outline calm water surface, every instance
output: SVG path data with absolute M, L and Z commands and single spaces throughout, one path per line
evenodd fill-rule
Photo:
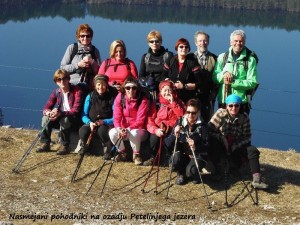
M 0 25 L 1 40 L 0 45 L 0 107 L 3 111 L 5 124 L 10 124 L 16 127 L 25 127 L 40 128 L 41 110 L 48 98 L 55 85 L 52 80 L 53 73 L 59 66 L 67 45 L 75 41 L 75 30 L 80 23 L 89 23 L 94 29 L 93 44 L 99 48 L 102 59 L 108 58 L 109 44 L 116 39 L 123 39 L 127 46 L 128 55 L 139 67 L 141 56 L 147 49 L 146 34 L 152 29 L 157 29 L 163 33 L 163 45 L 173 51 L 176 40 L 184 36 L 189 40 L 193 51 L 195 50 L 193 36 L 196 30 L 204 30 L 211 35 L 210 51 L 219 54 L 227 50 L 229 46 L 229 34 L 236 29 L 245 29 L 247 36 L 247 46 L 256 51 L 260 59 L 258 69 L 260 86 L 254 98 L 251 114 L 253 133 L 253 144 L 259 147 L 268 147 L 282 150 L 295 149 L 300 152 L 300 137 L 299 88 L 300 78 L 298 70 L 300 46 L 299 47 L 300 34 L 299 30 L 288 31 L 284 29 L 263 27 L 230 25 L 226 26 L 220 25 L 205 25 L 200 20 L 198 24 L 158 22 L 127 22 L 123 20 L 113 20 L 87 15 L 82 18 L 74 18 L 67 20 L 61 17 L 41 17 L 28 20 L 24 22 L 15 22 L 9 21 Z

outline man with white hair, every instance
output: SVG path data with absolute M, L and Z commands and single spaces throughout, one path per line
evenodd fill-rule
M 231 94 L 235 94 L 239 95 L 242 99 L 242 104 L 240 110 L 249 114 L 250 112 L 249 98 L 247 98 L 247 91 L 255 89 L 258 85 L 257 76 L 257 59 L 251 51 L 245 46 L 246 42 L 246 33 L 242 30 L 236 30 L 231 33 L 230 38 L 230 47 L 228 53 L 223 53 L 219 55 L 215 67 L 213 75 L 213 82 L 219 85 L 218 99 L 219 107 L 225 108 L 225 100 L 227 96 Z

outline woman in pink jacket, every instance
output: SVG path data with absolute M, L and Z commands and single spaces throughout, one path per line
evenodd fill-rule
M 147 166 L 152 165 L 154 158 L 157 153 L 159 146 L 159 140 L 169 133 L 173 128 L 174 125 L 179 118 L 184 115 L 184 104 L 177 96 L 173 82 L 169 80 L 165 80 L 160 82 L 159 87 L 159 94 L 158 98 L 159 102 L 159 107 L 157 110 L 155 106 L 151 106 L 151 112 L 149 115 L 147 122 L 147 129 L 150 134 L 150 138 L 149 140 L 150 144 L 151 156 L 149 160 L 145 161 L 143 165 Z
M 148 108 L 148 100 L 146 96 L 142 94 L 138 85 L 137 79 L 130 75 L 124 82 L 121 89 L 114 102 L 114 110 L 113 114 L 114 120 L 114 128 L 109 131 L 109 135 L 111 140 L 118 148 L 119 153 L 114 160 L 119 161 L 124 161 L 127 156 L 126 150 L 124 144 L 123 140 L 129 140 L 131 146 L 133 151 L 133 160 L 136 165 L 142 165 L 142 160 L 140 156 L 140 152 L 141 142 L 146 140 L 148 135 L 146 129 L 146 119 Z M 119 138 L 123 138 L 122 139 L 120 144 L 116 143 Z
M 99 69 L 98 74 L 104 74 L 108 76 L 109 78 L 109 85 L 114 86 L 119 90 L 120 90 L 121 86 L 124 82 L 125 79 L 130 75 L 135 76 L 133 77 L 138 78 L 138 74 L 136 66 L 134 62 L 126 57 L 127 53 L 125 43 L 121 40 L 116 40 L 111 43 L 110 48 L 110 58 L 107 59 L 103 61 Z

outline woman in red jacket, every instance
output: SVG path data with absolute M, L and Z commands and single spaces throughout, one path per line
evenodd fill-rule
M 166 80 L 159 83 L 159 94 L 158 98 L 159 102 L 159 110 L 156 109 L 155 104 L 151 108 L 151 112 L 149 115 L 147 122 L 147 129 L 150 134 L 150 138 L 149 140 L 150 144 L 150 148 L 152 156 L 149 160 L 145 161 L 143 165 L 147 166 L 152 165 L 154 158 L 157 153 L 159 146 L 159 139 L 168 134 L 168 132 L 172 130 L 174 125 L 179 118 L 184 115 L 184 104 L 177 96 L 173 82 L 169 80 Z
M 113 114 L 114 120 L 114 128 L 109 131 L 109 135 L 111 140 L 118 148 L 119 153 L 116 157 L 115 161 L 124 161 L 127 155 L 123 140 L 129 140 L 131 146 L 133 151 L 133 160 L 136 165 L 142 165 L 142 160 L 140 156 L 140 152 L 141 142 L 146 140 L 148 135 L 146 129 L 146 119 L 148 108 L 148 100 L 146 96 L 142 94 L 138 85 L 137 79 L 130 75 L 124 82 L 121 89 L 114 102 L 114 110 Z M 116 143 L 119 138 L 123 138 L 122 139 L 120 144 Z

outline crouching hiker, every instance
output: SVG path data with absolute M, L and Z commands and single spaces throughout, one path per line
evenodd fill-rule
M 35 151 L 40 152 L 45 152 L 50 151 L 51 135 L 53 129 L 59 129 L 60 144 L 63 146 L 57 152 L 58 155 L 64 155 L 69 153 L 70 135 L 71 130 L 78 130 L 80 123 L 80 112 L 82 105 L 82 93 L 79 87 L 73 85 L 69 83 L 70 79 L 70 74 L 64 70 L 59 69 L 54 73 L 53 80 L 58 86 L 51 94 L 48 101 L 44 107 L 43 111 L 42 128 L 48 123 L 48 124 L 43 131 L 41 135 L 41 140 L 42 146 Z M 49 124 L 47 120 L 50 120 Z
M 235 94 L 231 94 L 225 99 L 226 109 L 219 108 L 213 116 L 208 124 L 209 131 L 212 139 L 211 142 L 211 158 L 217 169 L 222 157 L 233 162 L 236 166 L 240 166 L 243 161 L 248 160 L 253 177 L 252 186 L 258 189 L 267 189 L 268 185 L 262 181 L 259 159 L 259 152 L 257 148 L 251 145 L 251 129 L 249 116 L 245 113 L 240 113 L 240 109 L 242 102 L 242 98 Z
M 152 165 L 156 155 L 158 153 L 160 154 L 161 149 L 159 149 L 160 139 L 165 136 L 169 135 L 175 124 L 178 118 L 184 115 L 184 104 L 181 100 L 177 98 L 177 94 L 173 82 L 168 80 L 164 81 L 160 82 L 159 87 L 158 102 L 159 100 L 159 107 L 160 108 L 156 109 L 156 104 L 152 104 L 150 113 L 148 117 L 147 124 L 147 129 L 150 134 L 149 140 L 150 144 L 151 155 L 150 159 L 144 162 L 143 165 L 148 166 Z
M 115 145 L 120 138 L 122 139 L 118 147 L 118 154 L 115 159 L 117 161 L 124 161 L 127 159 L 127 155 L 125 147 L 124 142 L 129 140 L 131 147 L 133 151 L 133 160 L 136 165 L 140 165 L 143 163 L 140 154 L 141 146 L 141 142 L 146 140 L 148 136 L 146 129 L 146 119 L 148 107 L 149 106 L 147 97 L 142 92 L 136 78 L 132 76 L 128 76 L 125 80 L 118 95 L 117 96 L 114 103 L 114 110 L 113 114 L 114 120 L 114 127 L 109 131 L 109 135 L 111 140 Z
M 186 184 L 189 177 L 195 185 L 201 182 L 199 169 L 200 170 L 206 166 L 206 162 L 203 160 L 207 157 L 208 143 L 208 135 L 206 126 L 201 120 L 201 115 L 200 111 L 201 107 L 199 101 L 196 99 L 190 99 L 186 104 L 186 111 L 184 116 L 177 121 L 172 132 L 170 136 L 165 139 L 165 143 L 169 149 L 173 148 L 174 150 L 171 160 L 171 166 L 173 171 L 177 171 L 177 177 L 175 182 L 177 185 L 181 185 Z M 197 161 L 197 166 L 196 164 L 195 157 Z
M 85 150 L 85 145 L 91 132 L 96 128 L 95 133 L 100 139 L 103 145 L 104 149 L 104 159 L 110 159 L 110 151 L 112 147 L 112 143 L 108 134 L 109 130 L 113 127 L 113 106 L 114 100 L 118 92 L 115 88 L 110 87 L 108 84 L 108 77 L 105 75 L 96 75 L 94 79 L 94 90 L 87 96 L 85 100 L 84 107 L 82 115 L 82 120 L 84 124 L 79 130 L 79 134 L 81 142 L 81 147 L 79 153 L 83 154 Z

